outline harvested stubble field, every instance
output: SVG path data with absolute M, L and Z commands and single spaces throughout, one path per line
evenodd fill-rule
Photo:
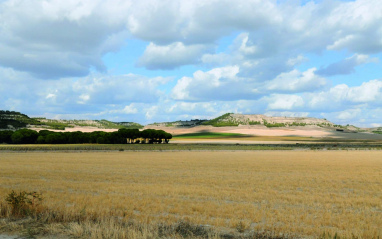
M 1 202 L 11 190 L 22 191 L 39 191 L 43 193 L 43 206 L 46 210 L 44 233 L 59 233 L 75 237 L 98 238 L 156 238 L 159 232 L 142 231 L 134 236 L 124 232 L 123 222 L 144 225 L 172 225 L 182 220 L 193 225 L 211 225 L 215 232 L 229 233 L 236 231 L 247 233 L 251 231 L 264 232 L 285 237 L 317 238 L 324 234 L 333 236 L 337 233 L 342 238 L 377 238 L 382 236 L 382 151 L 298 151 L 192 152 L 32 152 L 26 153 L 4 152 L 0 153 L 0 196 Z M 6 207 L 3 203 L 0 215 L 7 218 Z M 2 228 L 10 228 L 3 222 Z M 93 225 L 97 220 L 98 226 Z

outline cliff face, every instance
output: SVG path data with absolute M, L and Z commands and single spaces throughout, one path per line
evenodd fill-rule
M 254 122 L 258 122 L 263 125 L 266 124 L 280 124 L 301 126 L 308 125 L 322 125 L 331 126 L 335 125 L 331 122 L 325 119 L 321 119 L 308 117 L 275 117 L 267 116 L 259 114 L 250 115 L 242 114 L 230 114 L 230 120 L 231 120 L 240 124 L 244 125 L 253 124 L 257 124 Z
M 274 117 L 258 114 L 241 114 L 227 113 L 216 118 L 209 120 L 201 120 L 199 119 L 187 121 L 164 122 L 158 123 L 154 123 L 147 126 L 152 127 L 152 126 L 159 127 L 192 127 L 202 125 L 210 125 L 216 127 L 234 126 L 245 125 L 263 125 L 269 127 L 280 127 L 299 126 L 303 126 L 314 125 L 324 127 L 332 127 L 335 125 L 333 123 L 325 119 L 321 119 L 308 117 Z

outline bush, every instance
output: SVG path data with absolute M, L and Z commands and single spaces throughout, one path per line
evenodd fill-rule
M 232 121 L 230 115 L 234 113 L 227 113 L 214 119 L 212 119 L 208 121 L 203 122 L 202 125 L 212 125 L 213 127 L 217 127 L 234 126 L 238 126 L 239 124 L 239 123 Z
M 202 226 L 197 225 L 193 225 L 186 221 L 180 221 L 176 227 L 175 228 L 175 232 L 180 235 L 184 238 L 191 237 L 203 237 L 205 238 L 209 236 L 210 230 L 207 229 Z
M 8 194 L 5 200 L 11 207 L 11 214 L 14 216 L 26 216 L 31 215 L 36 212 L 39 205 L 43 198 L 42 197 L 41 193 L 33 192 L 28 192 L 24 191 L 17 193 L 16 192 L 12 190 L 12 192 Z

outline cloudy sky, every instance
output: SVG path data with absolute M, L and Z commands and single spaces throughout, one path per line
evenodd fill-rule
M 290 116 L 306 116 L 324 118 L 340 124 L 353 124 L 359 126 L 382 126 L 382 0 L 296 0 L 138 0 L 0 0 L 0 109 L 20 111 L 29 115 L 68 119 L 106 119 L 114 121 L 132 121 L 144 124 L 154 122 L 196 118 L 210 118 L 229 112 Z

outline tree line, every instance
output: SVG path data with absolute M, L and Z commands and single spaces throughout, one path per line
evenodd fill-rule
M 7 131 L 0 131 L 0 143 L 15 144 L 81 144 L 86 143 L 109 144 L 149 143 L 147 144 L 160 143 L 169 143 L 169 141 L 172 137 L 172 135 L 162 130 L 148 129 L 141 131 L 137 129 L 127 129 L 123 128 L 113 132 L 108 132 L 98 131 L 87 133 L 78 131 L 74 132 L 57 132 L 46 130 L 36 131 L 28 129 L 22 129 L 15 131 L 5 130 Z

